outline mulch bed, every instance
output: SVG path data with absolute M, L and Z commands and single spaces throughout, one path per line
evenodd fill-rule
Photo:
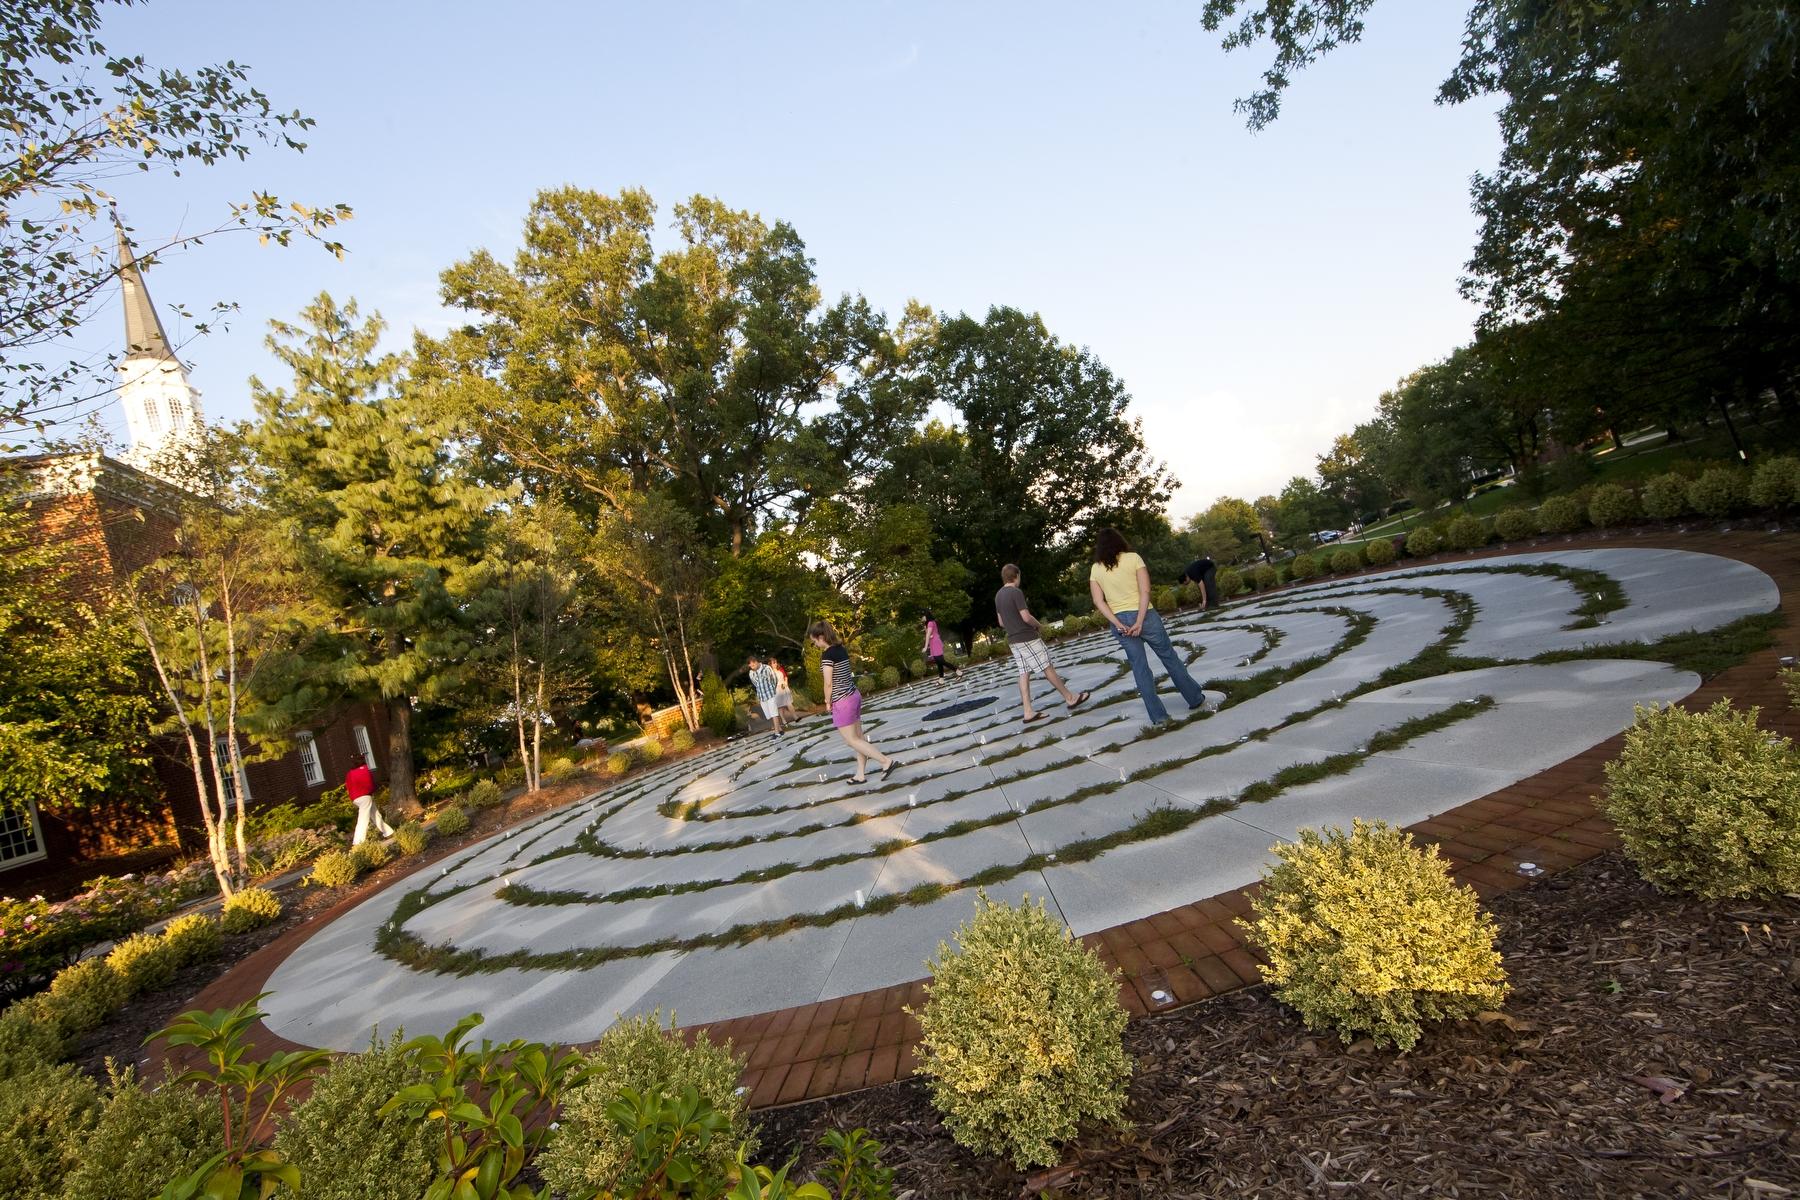
M 1131 1088 L 1129 1132 L 1093 1134 L 1066 1148 L 1063 1166 L 1027 1176 L 954 1146 L 917 1081 L 761 1113 L 765 1160 L 778 1161 L 811 1145 L 824 1128 L 866 1126 L 887 1148 L 883 1158 L 919 1198 L 983 1197 L 1654 1196 L 1778 1196 L 1800 1191 L 1800 960 L 1800 901 L 1706 903 L 1658 896 L 1613 852 L 1492 902 L 1514 990 L 1502 1015 L 1432 1030 L 1409 1055 L 1308 1032 L 1261 987 L 1134 1022 L 1124 1036 L 1138 1066 Z

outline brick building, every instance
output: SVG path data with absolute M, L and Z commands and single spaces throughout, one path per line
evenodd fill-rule
M 11 457 L 0 461 L 12 500 L 28 507 L 42 541 L 69 549 L 77 600 L 104 608 L 115 584 L 174 549 L 183 492 L 147 469 L 167 448 L 195 429 L 200 419 L 199 398 L 171 350 L 122 234 L 119 259 L 129 351 L 120 365 L 119 398 L 125 409 L 133 448 L 119 459 L 99 452 Z M 0 894 L 18 894 L 45 880 L 78 880 L 102 872 L 101 860 L 154 847 L 172 853 L 204 845 L 203 824 L 184 738 L 160 740 L 155 763 L 163 797 L 154 805 L 104 805 L 62 812 L 50 806 L 0 814 Z M 339 783 L 356 760 L 366 763 L 380 785 L 385 779 L 386 712 L 381 706 L 355 705 L 296 735 L 296 749 L 275 760 L 249 763 L 230 789 L 245 788 L 247 804 L 256 810 L 291 801 L 305 806 Z

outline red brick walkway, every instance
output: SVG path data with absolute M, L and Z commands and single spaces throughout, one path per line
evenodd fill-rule
M 923 980 L 860 994 L 701 1026 L 716 1040 L 728 1038 L 749 1059 L 743 1080 L 755 1107 L 792 1103 L 889 1083 L 913 1074 L 919 1026 L 901 1010 L 924 1001 Z M 1623 744 L 1621 734 L 1532 777 L 1409 827 L 1422 840 L 1437 844 L 1457 874 L 1485 899 L 1528 884 L 1517 867 L 1528 860 L 1551 872 L 1572 866 L 1617 845 L 1616 836 L 1593 802 L 1604 786 L 1603 768 Z M 1259 967 L 1233 923 L 1248 910 L 1255 884 L 1090 935 L 1083 939 L 1122 972 L 1121 999 L 1134 1016 L 1183 1005 L 1260 982 Z M 1784 615 L 1790 595 L 1800 594 L 1800 534 L 1698 533 L 1576 538 L 1568 547 L 1670 548 L 1719 554 L 1749 563 L 1766 572 L 1781 590 Z M 1706 682 L 1683 704 L 1702 708 L 1728 696 L 1740 705 L 1760 705 L 1765 727 L 1790 736 L 1800 735 L 1800 724 L 1776 678 L 1779 657 L 1800 651 L 1800 631 L 1791 625 L 1775 632 L 1776 644 Z M 259 990 L 277 965 L 335 913 L 366 897 L 360 894 L 302 930 L 294 930 L 253 955 L 196 997 L 195 1007 L 209 1008 L 238 1002 Z M 1514 546 L 1462 558 L 1494 557 L 1533 548 L 1564 549 L 1566 543 L 1552 538 L 1539 546 Z M 266 1029 L 258 1029 L 257 1044 L 272 1049 L 293 1046 Z M 1150 997 L 1160 989 L 1172 998 L 1159 1006 Z

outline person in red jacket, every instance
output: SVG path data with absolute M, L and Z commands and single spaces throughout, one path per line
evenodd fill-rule
M 367 765 L 359 761 L 346 775 L 345 786 L 349 799 L 357 807 L 358 817 L 353 834 L 352 845 L 360 845 L 366 838 L 371 820 L 384 838 L 393 836 L 394 831 L 385 820 L 374 802 L 373 793 L 374 789 L 372 775 Z

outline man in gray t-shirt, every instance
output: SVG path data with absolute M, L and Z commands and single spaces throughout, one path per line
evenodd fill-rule
M 1030 611 L 1024 594 L 1019 586 L 1020 572 L 1016 565 L 1008 564 L 1001 571 L 1003 584 L 995 598 L 997 620 L 1006 634 L 1013 658 L 1019 669 L 1019 684 L 1025 722 L 1033 722 L 1043 715 L 1033 709 L 1030 682 L 1033 673 L 1043 674 L 1071 709 L 1086 701 L 1090 693 L 1074 694 L 1052 665 L 1047 648 L 1043 642 L 1040 623 Z

